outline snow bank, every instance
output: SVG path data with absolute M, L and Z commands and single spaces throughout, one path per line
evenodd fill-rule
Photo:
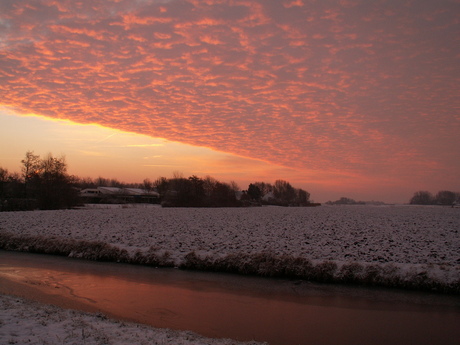
M 170 344 L 193 345 L 234 345 L 241 344 L 254 345 L 262 343 L 250 342 L 243 343 L 227 339 L 213 339 L 205 338 L 188 331 L 175 331 L 167 329 L 157 329 L 142 325 L 111 320 L 100 314 L 95 315 L 77 311 L 61 309 L 53 306 L 40 304 L 15 297 L 0 295 L 0 344 L 60 345 L 64 344 L 73 345 L 87 344 L 122 345 L 130 344 L 149 345 L 166 345 Z
M 286 208 L 280 207 L 203 209 L 157 208 L 94 209 L 0 213 L 0 248 L 37 252 L 43 252 L 83 258 L 147 264 L 157 266 L 175 266 L 191 269 L 224 271 L 271 276 L 288 276 L 326 282 L 354 283 L 427 289 L 460 293 L 460 212 L 454 208 L 413 206 L 333 206 L 312 208 Z

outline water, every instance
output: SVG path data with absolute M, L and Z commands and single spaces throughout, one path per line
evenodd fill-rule
M 175 269 L 158 269 L 120 264 L 91 262 L 51 256 L 8 252 L 0 251 L 0 293 L 10 293 L 62 306 L 90 311 L 99 311 L 115 318 L 153 325 L 151 326 L 193 331 L 208 337 L 264 341 L 274 344 L 441 344 L 458 344 L 460 337 L 460 296 L 443 296 L 421 293 L 310 284 L 305 282 L 183 271 Z

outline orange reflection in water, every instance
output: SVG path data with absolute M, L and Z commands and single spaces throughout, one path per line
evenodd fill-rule
M 431 344 L 435 343 L 454 344 L 459 337 L 460 301 L 458 297 L 447 297 L 422 294 L 323 286 L 289 281 L 181 271 L 170 269 L 157 269 L 117 264 L 96 263 L 43 256 L 1 252 L 0 277 L 15 281 L 44 293 L 40 299 L 51 304 L 55 295 L 73 300 L 82 306 L 101 311 L 113 317 L 147 324 L 157 327 L 193 331 L 209 337 L 248 340 L 267 341 L 271 344 Z

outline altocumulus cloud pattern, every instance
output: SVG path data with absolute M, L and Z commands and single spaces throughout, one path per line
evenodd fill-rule
M 191 0 L 94 0 L 88 1 L 22 0 L 0 2 L 0 98 L 2 104 L 24 113 L 31 112 L 49 117 L 67 119 L 80 123 L 91 123 L 210 148 L 302 169 L 313 169 L 343 175 L 352 179 L 373 176 L 383 180 L 389 176 L 395 179 L 422 179 L 442 172 L 445 179 L 452 181 L 460 175 L 460 165 L 455 147 L 460 147 L 460 102 L 458 98 L 460 42 L 460 2 L 447 0 L 429 1 L 390 0 L 386 1 L 344 0 L 339 1 Z

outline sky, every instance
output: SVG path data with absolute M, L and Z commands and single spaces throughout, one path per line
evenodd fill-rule
M 315 201 L 335 200 L 343 196 L 361 200 L 380 200 L 388 202 L 407 202 L 415 191 L 460 190 L 460 1 L 456 0 L 200 0 L 34 0 L 1 0 L 0 8 L 0 166 L 14 171 L 27 150 L 66 156 L 71 173 L 81 176 L 116 178 L 130 183 L 181 172 L 185 175 L 212 176 L 223 181 L 235 180 L 244 190 L 249 182 L 283 179 L 310 192 Z

